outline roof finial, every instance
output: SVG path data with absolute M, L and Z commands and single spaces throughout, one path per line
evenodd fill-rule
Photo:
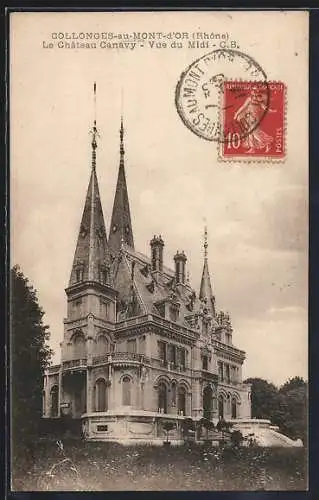
M 124 147 L 124 132 L 123 119 L 123 115 L 121 115 L 121 119 L 120 136 L 120 163 L 123 164 L 124 164 L 124 156 L 125 152 Z
M 94 93 L 94 123 L 92 129 L 91 128 L 90 132 L 92 135 L 92 139 L 91 143 L 92 149 L 92 169 L 96 169 L 96 152 L 97 144 L 96 139 L 99 135 L 96 125 L 96 82 L 94 82 L 94 89 L 93 87 Z
M 204 231 L 204 255 L 205 259 L 207 259 L 208 251 L 208 236 L 207 227 L 205 224 Z

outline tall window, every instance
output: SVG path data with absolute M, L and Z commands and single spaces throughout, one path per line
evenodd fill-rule
M 222 395 L 220 395 L 218 399 L 218 413 L 220 418 L 224 418 L 224 400 Z
M 235 398 L 232 398 L 231 405 L 231 414 L 233 419 L 236 419 L 237 417 L 237 403 Z
M 106 411 L 107 411 L 107 387 L 106 383 L 104 379 L 99 379 L 96 381 L 95 388 L 95 411 L 99 412 Z
M 158 408 L 165 413 L 167 413 L 167 388 L 165 384 L 166 383 L 161 382 L 159 385 L 158 390 Z
M 100 305 L 100 309 L 101 315 L 102 317 L 107 319 L 109 316 L 109 303 L 107 301 L 103 300 L 101 300 Z
M 146 341 L 145 336 L 141 336 L 139 339 L 139 353 L 141 354 L 145 354 L 145 347 Z
M 226 383 L 230 383 L 230 368 L 229 364 L 226 364 L 225 367 L 225 373 Z
M 207 355 L 203 355 L 202 358 L 202 369 L 204 370 L 208 370 L 208 357 Z
M 131 339 L 127 341 L 127 352 L 131 353 L 135 353 L 137 352 L 136 345 L 136 339 Z
M 180 415 L 185 415 L 186 413 L 186 391 L 184 387 L 179 387 L 178 392 L 178 413 L 182 414 Z
M 223 364 L 222 362 L 218 362 L 218 377 L 220 382 L 223 382 L 224 379 Z
M 74 337 L 73 341 L 74 347 L 74 359 L 80 359 L 84 357 L 85 347 L 85 342 L 84 338 L 82 334 L 78 334 Z
M 76 300 L 75 300 L 72 305 L 73 305 L 73 317 L 77 317 L 75 316 L 81 317 L 82 315 L 82 307 L 83 303 L 81 298 Z
M 109 350 L 109 346 L 107 338 L 103 335 L 100 335 L 97 340 L 97 353 L 100 354 L 107 353 Z
M 59 390 L 57 385 L 53 386 L 50 393 L 51 401 L 51 417 L 57 417 L 58 415 L 58 398 L 59 400 L 58 394 Z
M 168 361 L 174 365 L 176 365 L 176 346 L 174 345 L 169 345 L 168 348 Z
M 186 352 L 184 348 L 178 348 L 177 351 L 177 362 L 180 366 L 182 370 L 185 370 L 186 362 Z
M 125 406 L 130 406 L 131 404 L 131 381 L 130 377 L 126 376 L 122 378 L 122 404 Z
M 177 383 L 173 382 L 171 388 L 171 402 L 172 406 L 176 407 L 176 384 Z
M 164 342 L 160 341 L 158 341 L 158 347 L 159 359 L 164 363 L 166 363 L 167 359 L 166 354 L 166 344 Z

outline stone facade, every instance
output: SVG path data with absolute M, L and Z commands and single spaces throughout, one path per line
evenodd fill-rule
M 251 415 L 250 386 L 242 383 L 242 367 L 246 354 L 233 345 L 233 332 L 229 315 L 216 309 L 208 267 L 207 236 L 205 232 L 203 273 L 199 293 L 193 289 L 186 276 L 187 257 L 184 252 L 177 252 L 173 259 L 172 270 L 163 264 L 164 242 L 161 236 L 154 236 L 150 242 L 150 256 L 145 256 L 135 251 L 124 165 L 123 124 L 121 124 L 120 164 L 109 237 L 107 239 L 96 171 L 96 127 L 93 128 L 92 147 L 92 168 L 69 284 L 66 289 L 67 303 L 67 317 L 64 321 L 64 336 L 61 346 L 61 364 L 49 367 L 44 379 L 44 417 L 59 417 L 67 412 L 74 418 L 82 418 L 84 433 L 88 439 L 155 441 L 164 438 L 163 421 L 174 421 L 173 439 L 180 439 L 182 421 L 187 417 L 197 420 L 204 417 L 217 421 L 221 417 L 228 419 L 249 419 Z

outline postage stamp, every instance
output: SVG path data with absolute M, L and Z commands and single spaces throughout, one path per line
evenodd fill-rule
M 258 127 L 258 120 L 263 120 L 263 116 L 266 112 L 269 100 L 269 92 L 266 73 L 258 63 L 248 55 L 236 50 L 224 49 L 219 49 L 206 54 L 195 61 L 182 73 L 176 88 L 175 97 L 176 108 L 184 124 L 194 133 L 201 138 L 219 143 L 229 140 L 222 129 L 220 112 L 224 83 L 228 81 L 241 81 L 260 82 L 264 83 L 265 98 L 265 108 L 262 113 L 258 114 L 258 119 L 250 128 L 241 130 L 241 137 L 249 134 L 253 128 Z
M 201 57 L 190 65 L 182 74 L 176 88 L 175 103 L 178 112 L 185 126 L 199 137 L 214 142 L 218 143 L 218 161 L 284 161 L 286 154 L 285 125 L 286 87 L 282 82 L 269 82 L 266 73 L 256 61 L 248 55 L 236 50 L 225 49 L 214 51 Z
M 286 154 L 285 133 L 285 116 L 286 86 L 281 82 L 255 82 L 232 81 L 223 83 L 223 87 L 220 110 L 220 115 L 224 140 L 219 147 L 219 160 L 225 160 L 266 159 L 283 160 Z

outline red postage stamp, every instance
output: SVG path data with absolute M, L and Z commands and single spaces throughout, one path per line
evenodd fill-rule
M 286 86 L 280 82 L 263 82 L 225 81 L 223 87 L 221 106 L 221 120 L 224 140 L 220 144 L 220 160 L 243 160 L 254 161 L 258 160 L 281 161 L 285 158 L 286 153 L 285 134 L 285 116 Z

